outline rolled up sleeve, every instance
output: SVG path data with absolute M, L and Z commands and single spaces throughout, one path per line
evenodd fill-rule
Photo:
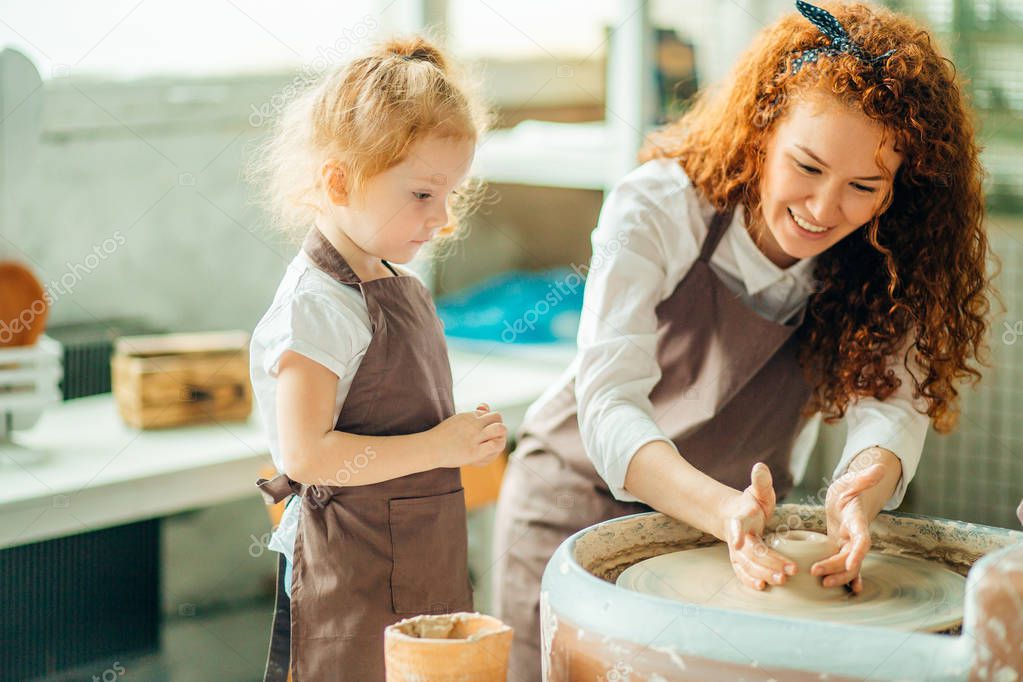
M 624 484 L 630 460 L 644 444 L 658 440 L 672 443 L 652 417 L 653 407 L 649 395 L 661 376 L 656 354 L 657 316 L 654 308 L 673 291 L 679 266 L 687 270 L 695 260 L 697 248 L 691 228 L 679 229 L 679 219 L 689 219 L 684 211 L 672 224 L 660 196 L 628 178 L 607 197 L 592 237 L 593 255 L 587 277 L 578 337 L 579 361 L 575 387 L 581 436 L 588 456 L 616 499 L 629 502 L 638 500 L 625 490 Z M 683 187 L 675 185 L 673 202 L 681 202 Z
M 921 398 L 914 398 L 914 380 L 900 360 L 891 367 L 902 382 L 893 394 L 883 401 L 868 397 L 862 397 L 850 404 L 846 412 L 847 436 L 842 455 L 833 475 L 835 479 L 844 474 L 858 454 L 866 448 L 880 447 L 890 451 L 901 461 L 902 473 L 893 494 L 884 505 L 883 510 L 894 510 L 901 505 L 908 486 L 918 468 L 930 420 L 924 411 L 926 404 Z

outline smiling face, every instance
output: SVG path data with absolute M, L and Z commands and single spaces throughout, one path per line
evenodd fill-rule
M 785 269 L 798 260 L 818 255 L 870 221 L 881 208 L 902 159 L 890 140 L 886 140 L 883 129 L 864 115 L 845 106 L 829 95 L 794 101 L 769 140 L 760 184 L 761 214 L 749 227 L 755 241 L 772 262 Z M 882 168 L 875 159 L 875 152 L 880 145 Z
M 373 270 L 373 259 L 406 264 L 450 222 L 448 206 L 452 191 L 464 181 L 472 162 L 475 146 L 472 140 L 453 137 L 428 136 L 413 143 L 401 162 L 367 179 L 362 186 L 349 195 L 346 191 L 331 191 L 331 203 L 327 214 L 345 248 L 341 252 L 348 258 L 365 264 L 367 271 Z

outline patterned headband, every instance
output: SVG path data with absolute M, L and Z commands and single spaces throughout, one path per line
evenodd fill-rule
M 796 0 L 796 7 L 800 13 L 819 29 L 822 34 L 830 40 L 830 45 L 819 48 L 814 48 L 800 52 L 792 64 L 792 75 L 797 74 L 804 64 L 816 62 L 821 55 L 835 56 L 846 53 L 851 54 L 864 62 L 876 67 L 897 50 L 893 49 L 879 56 L 873 56 L 867 53 L 850 38 L 849 34 L 833 15 L 821 8 L 810 4 L 802 0 Z

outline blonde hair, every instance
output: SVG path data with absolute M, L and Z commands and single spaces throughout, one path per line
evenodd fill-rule
M 297 242 L 303 238 L 321 209 L 325 189 L 320 170 L 325 162 L 334 160 L 344 165 L 349 192 L 357 192 L 369 178 L 403 161 L 411 145 L 429 134 L 477 141 L 487 129 L 488 111 L 474 95 L 467 80 L 437 46 L 421 36 L 391 39 L 374 47 L 368 54 L 332 71 L 289 103 L 275 124 L 274 134 L 256 151 L 249 166 L 249 179 L 262 190 L 263 201 L 276 227 Z M 442 238 L 456 233 L 460 219 L 469 209 L 472 181 L 454 191 L 450 203 L 451 223 L 440 231 Z

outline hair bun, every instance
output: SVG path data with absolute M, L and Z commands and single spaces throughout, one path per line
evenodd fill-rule
M 447 71 L 447 63 L 441 51 L 434 45 L 419 35 L 407 38 L 398 38 L 390 40 L 384 44 L 383 48 L 385 52 L 409 61 L 422 61 L 432 64 L 442 71 Z

